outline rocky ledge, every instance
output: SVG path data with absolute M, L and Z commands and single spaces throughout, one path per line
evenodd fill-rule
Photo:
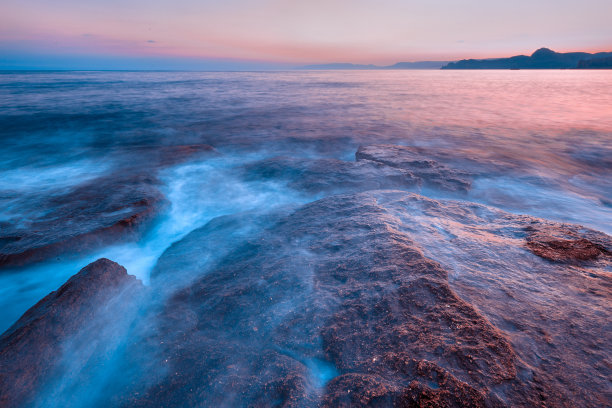
M 165 200 L 158 188 L 158 180 L 153 176 L 126 176 L 119 174 L 112 174 L 78 186 L 71 191 L 50 198 L 41 206 L 49 210 L 34 216 L 29 221 L 6 225 L 0 237 L 0 268 L 21 266 L 64 254 L 72 256 L 82 254 L 109 243 L 135 238 L 163 207 Z
M 612 255 L 609 244 L 606 240 L 602 240 L 598 235 L 575 226 L 569 225 L 565 225 L 560 227 L 552 226 L 541 226 L 537 228 L 531 226 L 526 228 L 529 234 L 527 238 L 527 247 L 535 254 L 550 261 L 566 263 L 591 261 L 601 258 L 610 258 Z
M 160 168 L 177 164 L 201 155 L 215 153 L 214 149 L 207 145 L 178 145 L 174 146 L 136 146 L 125 150 L 126 158 L 121 159 L 113 172 L 75 186 L 67 191 L 36 198 L 37 208 L 29 214 L 11 222 L 0 222 L 0 268 L 19 267 L 57 256 L 77 256 L 107 244 L 136 239 L 167 203 L 159 189 L 159 181 L 156 176 Z
M 456 407 L 602 407 L 609 403 L 610 310 L 612 238 L 588 229 L 508 213 L 481 205 L 457 201 L 434 200 L 402 191 L 376 191 L 332 196 L 289 211 L 267 214 L 241 214 L 217 218 L 170 247 L 158 262 L 142 317 L 130 319 L 125 332 L 98 330 L 93 337 L 98 344 L 111 343 L 118 336 L 130 337 L 127 343 L 104 349 L 103 357 L 119 361 L 113 371 L 95 364 L 80 364 L 72 388 L 55 384 L 52 395 L 59 401 L 72 401 L 74 406 L 228 406 L 341 407 L 357 406 Z M 83 321 L 98 321 L 87 306 L 107 281 L 120 283 L 128 279 L 123 269 L 103 259 L 91 265 L 26 313 L 1 339 L 0 352 L 4 405 L 14 406 L 20 394 L 10 389 L 33 391 L 54 376 L 44 361 L 58 359 L 57 343 L 77 332 Z M 564 256 L 581 262 L 551 262 L 552 255 L 537 245 L 548 245 L 555 254 L 559 251 L 546 237 L 569 237 L 580 242 L 563 250 Z M 72 355 L 81 356 L 89 343 L 70 340 Z M 97 310 L 106 317 L 110 312 L 97 300 Z M 134 303 L 120 303 L 124 310 L 134 310 Z M 123 314 L 113 314 L 113 330 Z M 101 353 L 88 353 L 90 360 Z
M 278 179 L 285 181 L 289 187 L 310 193 L 353 192 L 381 189 L 403 189 L 431 187 L 450 192 L 465 192 L 470 189 L 472 176 L 465 171 L 448 167 L 429 156 L 426 151 L 410 147 L 391 145 L 369 145 L 360 147 L 355 155 L 356 161 L 346 161 L 334 159 L 306 159 L 287 157 L 277 157 L 260 161 L 244 166 L 243 172 L 247 180 Z
M 64 375 L 61 362 L 89 349 L 102 353 L 105 348 L 104 342 L 110 342 L 103 328 L 119 314 L 125 314 L 125 306 L 132 303 L 144 288 L 141 282 L 126 272 L 125 268 L 107 259 L 100 259 L 81 270 L 57 290 L 51 293 L 26 312 L 23 316 L 0 337 L 0 407 L 22 407 L 34 403 L 35 397 L 39 397 L 43 389 L 58 376 Z M 87 338 L 87 344 L 76 341 L 80 335 Z M 90 358 L 95 359 L 105 358 L 98 355 Z M 76 350 L 68 348 L 72 344 Z

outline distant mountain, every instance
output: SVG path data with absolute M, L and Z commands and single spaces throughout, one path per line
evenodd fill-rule
M 311 70 L 388 70 L 399 69 L 397 70 L 406 69 L 439 69 L 448 63 L 448 61 L 418 61 L 416 62 L 399 62 L 393 65 L 387 66 L 379 66 L 371 64 L 365 65 L 346 63 L 335 63 L 314 65 L 310 65 L 299 67 L 296 69 Z
M 398 70 L 423 69 L 549 69 L 601 69 L 612 68 L 612 52 L 602 52 L 593 54 L 584 52 L 559 53 L 547 48 L 539 48 L 531 56 L 520 55 L 507 58 L 487 59 L 467 59 L 454 62 L 442 61 L 430 61 L 400 62 L 387 66 L 381 66 L 370 64 L 334 63 L 302 66 L 295 69 L 310 70 Z
M 450 63 L 442 67 L 442 69 L 568 69 L 577 68 L 582 61 L 583 68 L 589 68 L 589 61 L 596 59 L 598 60 L 612 57 L 612 52 L 605 52 L 593 54 L 582 52 L 558 53 L 547 48 L 540 48 L 530 56 L 520 55 L 508 58 L 492 59 L 468 59 Z
M 383 67 L 383 69 L 439 69 L 449 63 L 448 61 L 419 61 L 415 62 L 399 62 L 393 65 Z
M 612 69 L 612 56 L 605 57 L 595 58 L 584 60 L 579 61 L 577 68 L 580 69 Z
M 298 67 L 298 69 L 311 70 L 361 70 L 380 69 L 380 67 L 372 64 L 366 65 L 355 64 L 349 63 L 330 63 L 328 64 L 308 65 L 306 66 Z

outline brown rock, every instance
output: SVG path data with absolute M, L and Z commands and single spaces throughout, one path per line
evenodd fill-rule
M 154 177 L 144 176 L 126 176 L 115 174 L 100 178 L 79 186 L 65 194 L 49 198 L 44 207 L 50 209 L 23 226 L 6 225 L 0 238 L 0 267 L 21 266 L 68 253 L 73 257 L 109 243 L 133 239 L 139 235 L 165 204 L 165 200 L 157 187 L 157 181 Z
M 100 259 L 81 270 L 57 290 L 51 293 L 31 308 L 12 326 L 0 338 L 0 407 L 24 407 L 39 393 L 46 382 L 67 373 L 54 371 L 62 359 L 64 342 L 73 337 L 91 321 L 95 319 L 98 312 L 113 313 L 112 302 L 117 302 L 117 296 L 127 299 L 133 298 L 142 288 L 141 282 L 126 272 L 125 268 L 107 259 Z M 103 341 L 97 336 L 88 336 L 95 341 Z
M 160 271 L 155 284 L 165 286 L 165 280 L 174 276 L 186 282 L 166 302 L 157 318 L 159 331 L 151 334 L 152 351 L 161 343 L 164 360 L 151 366 L 167 364 L 169 375 L 147 389 L 121 400 L 127 407 L 171 404 L 194 405 L 195 401 L 214 406 L 256 405 L 307 406 L 327 406 L 548 406 L 541 396 L 564 393 L 554 384 L 532 382 L 506 335 L 450 287 L 446 270 L 425 256 L 405 231 L 412 225 L 392 213 L 422 199 L 433 211 L 448 211 L 443 204 L 404 192 L 376 192 L 330 197 L 301 207 L 294 213 L 269 222 L 263 231 L 243 236 L 233 248 L 207 265 L 198 259 L 197 253 L 207 254 L 213 246 L 206 235 L 221 236 L 237 226 L 225 217 L 178 243 L 160 261 L 166 271 Z M 187 275 L 170 271 L 175 257 Z
M 159 182 L 156 175 L 160 168 L 177 164 L 215 151 L 213 147 L 203 144 L 196 145 L 146 146 L 123 147 L 118 158 L 118 168 L 112 173 L 81 184 L 68 191 L 44 198 L 40 205 L 45 211 L 15 223 L 3 223 L 0 233 L 0 268 L 22 266 L 57 256 L 75 256 L 105 245 L 138 238 L 166 203 L 158 187 Z
M 481 205 L 459 201 L 439 201 L 403 191 L 377 191 L 329 197 L 292 210 L 263 215 L 244 214 L 220 217 L 171 246 L 159 261 L 151 283 L 151 305 L 131 333 L 120 366 L 132 368 L 111 373 L 115 386 L 99 385 L 103 390 L 93 399 L 82 399 L 97 383 L 83 380 L 58 395 L 58 400 L 84 405 L 144 407 L 157 406 L 271 406 L 304 407 L 366 406 L 435 407 L 597 407 L 606 405 L 610 370 L 605 361 L 610 350 L 609 301 L 612 297 L 609 272 L 612 262 L 603 254 L 587 263 L 552 263 L 535 256 L 525 248 L 525 241 L 536 234 L 557 239 L 583 239 L 607 249 L 611 238 L 597 231 L 511 214 Z M 59 376 L 57 371 L 48 371 L 40 381 Z M 28 332 L 19 343 L 27 344 Z
M 595 243 L 586 238 L 581 236 L 580 232 L 570 226 L 564 227 L 554 227 L 546 226 L 538 229 L 531 226 L 526 229 L 529 233 L 526 239 L 528 248 L 535 254 L 545 259 L 555 262 L 566 262 L 587 261 L 594 260 L 601 256 L 610 256 L 611 252 L 607 249 L 603 243 Z

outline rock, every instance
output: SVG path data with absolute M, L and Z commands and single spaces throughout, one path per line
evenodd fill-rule
M 158 187 L 156 178 L 142 175 L 126 176 L 119 174 L 111 174 L 83 184 L 64 194 L 50 197 L 41 207 L 49 209 L 20 225 L 10 224 L 3 228 L 0 238 L 0 267 L 21 266 L 68 253 L 72 256 L 78 255 L 112 242 L 134 239 L 158 213 L 166 202 Z
M 612 341 L 609 328 L 612 260 L 603 254 L 586 263 L 554 263 L 533 254 L 526 244 L 536 232 L 569 235 L 609 249 L 610 237 L 592 230 L 509 213 L 486 206 L 461 201 L 435 200 L 403 191 L 378 190 L 329 197 L 296 208 L 268 214 L 237 214 L 217 218 L 173 245 L 160 258 L 152 280 L 145 314 L 132 321 L 122 355 L 115 371 L 107 371 L 67 370 L 63 374 L 78 372 L 78 380 L 56 392 L 53 397 L 76 406 L 265 406 L 310 407 L 360 406 L 473 407 L 597 407 L 606 405 L 610 370 L 606 363 Z M 18 344 L 26 344 L 30 334 L 24 332 Z M 109 352 L 86 354 L 99 360 Z M 49 371 L 40 381 L 59 376 Z
M 527 245 L 538 256 L 554 261 L 560 262 L 574 260 L 589 260 L 594 259 L 602 254 L 602 250 L 591 242 L 585 239 L 578 239 L 574 240 L 554 240 L 528 241 Z
M 584 232 L 581 234 L 577 229 L 570 226 L 539 226 L 537 227 L 529 226 L 525 228 L 529 233 L 526 239 L 526 246 L 535 254 L 550 261 L 559 262 L 575 262 L 595 260 L 601 256 L 611 257 L 612 253 L 612 245 L 609 241 L 606 243 L 602 241 L 595 243 L 584 237 Z
M 225 217 L 215 221 L 174 246 L 160 258 L 160 276 L 175 276 L 186 283 L 163 301 L 157 328 L 148 334 L 151 350 L 145 354 L 163 356 L 145 372 L 166 364 L 170 374 L 144 391 L 137 387 L 121 401 L 130 406 L 165 404 L 232 406 L 241 405 L 322 406 L 462 406 L 571 407 L 578 401 L 583 406 L 594 406 L 605 397 L 605 386 L 582 365 L 580 343 L 588 335 L 581 332 L 569 351 L 563 339 L 549 337 L 555 328 L 542 322 L 531 324 L 543 306 L 533 302 L 524 288 L 509 289 L 525 308 L 498 300 L 496 277 L 505 286 L 505 267 L 497 264 L 489 245 L 506 245 L 511 263 L 518 262 L 517 273 L 532 273 L 535 267 L 566 280 L 562 272 L 524 251 L 525 227 L 539 221 L 474 204 L 433 200 L 399 191 L 374 191 L 365 193 L 329 197 L 304 206 L 291 214 L 268 218 L 259 232 L 243 235 L 234 248 L 226 249 L 209 264 L 198 257 L 198 253 L 209 254 L 218 234 L 224 235 L 240 224 L 240 218 Z M 484 299 L 449 282 L 449 272 L 422 252 L 428 248 L 429 220 L 436 220 L 441 232 L 447 225 L 467 231 L 460 236 L 437 236 L 436 246 L 446 251 L 461 243 L 477 265 L 488 270 L 469 269 L 464 272 Z M 573 315 L 573 326 L 604 337 L 598 345 L 581 344 L 597 355 L 605 355 L 605 329 L 595 329 L 591 324 L 606 318 L 600 314 Z M 535 346 L 540 353 L 540 362 L 525 362 Z M 165 280 L 153 281 L 153 290 L 164 292 Z M 186 276 L 172 270 L 172 265 L 189 272 Z M 572 382 L 590 390 L 583 394 Z M 521 337 L 515 330 L 523 324 Z M 511 331 L 507 325 L 511 320 L 515 328 Z M 522 336 L 529 336 L 530 343 L 525 343 Z M 491 293 L 482 284 L 493 286 Z M 602 296 L 609 297 L 602 285 Z M 526 259 L 514 258 L 515 252 Z M 162 343 L 162 351 L 153 352 Z
M 285 157 L 277 157 L 256 162 L 245 166 L 243 170 L 247 180 L 254 181 L 270 179 L 278 179 L 285 180 L 291 188 L 313 194 L 324 192 L 347 192 L 391 188 L 409 188 L 418 186 L 421 182 L 408 171 L 372 162 L 350 162 L 333 159 L 300 159 Z
M 471 183 L 468 173 L 464 171 L 450 168 L 432 159 L 427 157 L 421 149 L 403 146 L 379 144 L 381 145 L 374 145 L 360 146 L 355 155 L 357 161 L 370 161 L 380 163 L 391 167 L 410 171 L 414 176 L 422 181 L 422 183 L 427 184 L 450 191 L 466 191 L 470 189 Z
M 64 347 L 67 341 L 83 330 L 88 328 L 89 323 L 96 318 L 99 311 L 112 314 L 118 308 L 124 310 L 126 299 L 133 299 L 143 288 L 141 282 L 127 273 L 123 267 L 107 259 L 99 259 L 84 268 L 70 279 L 56 291 L 51 293 L 31 308 L 12 326 L 0 338 L 0 405 L 4 407 L 21 407 L 27 405 L 55 375 L 65 375 L 54 371 L 62 359 Z M 99 332 L 94 336 L 88 336 L 94 342 L 108 340 L 101 338 Z M 75 349 L 67 352 L 77 354 Z
M 116 157 L 116 168 L 110 173 L 76 186 L 70 190 L 48 194 L 43 198 L 34 198 L 40 202 L 38 208 L 46 210 L 40 212 L 32 211 L 24 216 L 10 222 L 3 223 L 0 232 L 0 268 L 22 266 L 63 255 L 77 256 L 102 246 L 138 238 L 167 202 L 159 189 L 159 182 L 156 175 L 161 168 L 184 162 L 201 156 L 215 153 L 215 149 L 208 144 L 157 146 L 152 145 L 123 147 Z
M 289 187 L 313 194 L 324 192 L 355 192 L 380 189 L 411 189 L 427 186 L 453 192 L 464 192 L 470 189 L 471 181 L 467 172 L 449 168 L 428 157 L 424 152 L 413 148 L 391 145 L 372 145 L 360 147 L 356 154 L 356 163 L 334 159 L 306 159 L 279 157 L 263 160 L 244 166 L 243 173 L 248 180 L 255 181 L 264 179 L 280 179 L 286 181 Z
M 206 155 L 216 154 L 218 152 L 212 146 L 205 144 L 190 144 L 188 145 L 169 145 L 165 146 L 153 145 L 140 145 L 128 147 L 122 147 L 118 153 L 123 162 L 123 166 L 132 167 L 136 167 L 141 173 L 143 168 L 149 168 L 155 171 L 162 167 L 170 166 L 191 160 Z
M 605 234 L 579 226 L 556 223 L 532 217 L 509 214 L 494 208 L 466 202 L 432 200 L 422 197 L 372 192 L 380 206 L 398 220 L 402 233 L 407 234 L 428 257 L 437 261 L 449 272 L 450 287 L 459 297 L 475 308 L 508 339 L 517 357 L 517 376 L 533 385 L 533 396 L 543 402 L 533 401 L 527 404 L 553 406 L 599 406 L 607 399 L 606 380 L 611 373 L 605 362 L 610 349 L 607 345 L 612 339 L 608 322 L 612 317 L 608 305 L 612 292 L 612 258 L 603 255 L 586 262 L 552 263 L 533 254 L 526 245 L 530 234 L 537 230 L 550 234 L 561 231 L 572 231 L 574 239 L 585 239 L 604 248 L 612 248 L 612 239 Z M 510 405 L 521 405 L 514 401 Z
M 445 370 L 424 360 L 418 362 L 407 358 L 405 365 L 422 378 L 420 382 L 416 380 L 403 387 L 399 387 L 379 376 L 370 374 L 347 374 L 337 377 L 329 384 L 323 405 L 331 407 L 432 407 L 490 407 L 503 406 L 499 401 L 489 400 L 482 393 L 466 384 L 457 380 Z

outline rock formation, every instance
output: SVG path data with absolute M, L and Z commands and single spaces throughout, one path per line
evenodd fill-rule
M 0 234 L 0 268 L 21 266 L 57 256 L 68 255 L 72 256 L 85 253 L 103 245 L 137 238 L 155 216 L 161 211 L 165 204 L 165 199 L 158 188 L 159 182 L 156 175 L 160 167 L 168 166 L 182 162 L 202 154 L 209 154 L 215 150 L 209 145 L 180 145 L 176 146 L 155 146 L 135 147 L 125 150 L 130 157 L 125 159 L 116 171 L 108 175 L 96 178 L 76 186 L 71 190 L 39 199 L 44 200 L 39 207 L 50 209 L 15 223 L 2 223 Z
M 79 333 L 92 328 L 91 323 L 100 320 L 114 319 L 113 313 L 125 313 L 125 305 L 132 301 L 143 289 L 142 284 L 132 276 L 127 274 L 123 267 L 107 259 L 101 259 L 84 268 L 70 279 L 56 291 L 52 292 L 27 311 L 23 316 L 0 337 L 0 407 L 18 407 L 29 406 L 42 391 L 47 383 L 64 374 L 59 368 L 64 357 L 72 359 L 79 350 L 65 349 L 67 342 L 77 337 Z M 108 341 L 107 337 L 99 338 L 90 334 L 87 339 L 95 341 Z M 86 347 L 97 346 L 90 343 Z M 101 359 L 105 356 L 94 356 Z
M 472 176 L 406 146 L 371 145 L 359 148 L 355 161 L 276 158 L 241 167 L 244 177 L 278 179 L 297 189 L 311 192 L 340 193 L 304 205 L 259 213 L 234 214 L 218 217 L 171 245 L 158 260 L 147 291 L 119 265 L 105 259 L 92 263 L 30 310 L 0 338 L 0 390 L 2 406 L 42 405 L 50 399 L 74 406 L 180 406 L 389 407 L 600 407 L 609 404 L 611 321 L 609 302 L 612 297 L 612 237 L 590 229 L 507 212 L 471 202 L 433 199 L 404 190 L 419 184 L 457 193 L 469 189 Z
M 366 193 L 335 196 L 306 205 L 291 214 L 259 218 L 259 229 L 239 231 L 243 216 L 224 217 L 193 233 L 162 256 L 151 288 L 166 288 L 168 282 L 184 281 L 167 299 L 155 319 L 161 329 L 155 331 L 151 344 L 164 344 L 160 355 L 170 374 L 144 393 L 139 389 L 122 401 L 129 406 L 149 406 L 155 403 L 194 405 L 198 400 L 213 405 L 356 406 L 571 406 L 578 400 L 585 406 L 598 406 L 605 398 L 605 380 L 592 372 L 605 374 L 606 328 L 597 326 L 610 295 L 609 259 L 570 271 L 531 254 L 527 245 L 532 229 L 563 230 L 569 227 L 480 206 L 451 201 L 443 202 L 399 191 L 374 191 Z M 451 272 L 427 256 L 444 241 L 443 251 L 465 251 L 470 259 L 452 270 L 454 284 L 449 281 Z M 556 291 L 588 283 L 590 294 L 585 299 L 562 298 L 565 307 L 554 311 L 539 301 L 556 302 Z M 531 287 L 551 293 L 534 302 L 525 286 L 509 287 L 509 282 L 521 278 L 535 285 L 541 274 L 549 274 L 547 287 Z M 610 237 L 584 229 L 580 234 L 608 249 L 611 245 Z M 208 256 L 219 241 L 222 250 L 204 263 L 199 255 Z M 499 260 L 495 252 L 505 247 L 507 260 Z M 217 238 L 226 235 L 233 246 L 227 246 Z M 574 332 L 571 342 L 563 337 L 565 332 Z M 512 266 L 512 276 L 504 276 Z
M 471 184 L 471 175 L 464 171 L 451 168 L 426 155 L 426 153 L 409 147 L 390 145 L 370 145 L 360 147 L 355 156 L 356 162 L 333 159 L 300 159 L 285 157 L 280 157 L 259 161 L 245 166 L 243 171 L 247 180 L 278 179 L 286 181 L 289 187 L 310 193 L 351 192 L 380 189 L 432 187 L 451 192 L 467 192 Z
M 24 225 L 11 224 L 3 228 L 0 240 L 0 267 L 19 266 L 67 253 L 73 256 L 112 242 L 133 238 L 160 210 L 164 203 L 164 199 L 157 187 L 156 177 L 112 175 L 107 177 L 98 178 L 77 187 L 68 193 L 49 198 L 49 202 L 44 205 L 49 211 L 36 216 Z

